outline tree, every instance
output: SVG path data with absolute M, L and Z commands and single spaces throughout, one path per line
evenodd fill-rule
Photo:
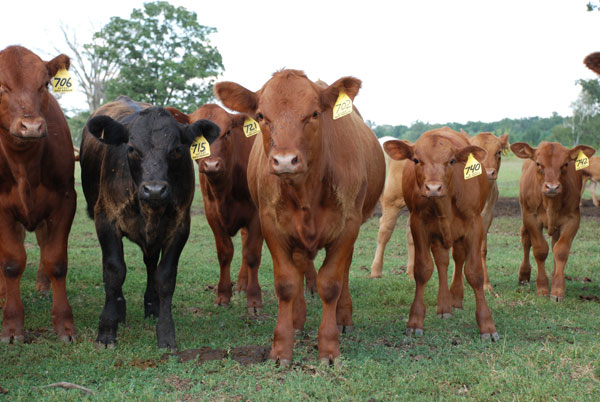
M 163 0 L 144 4 L 143 9 L 134 9 L 129 20 L 114 16 L 99 32 L 94 35 L 94 40 L 103 42 L 95 50 L 103 60 L 118 60 L 120 69 L 118 77 L 109 81 L 106 92 L 107 98 L 111 100 L 119 95 L 126 95 L 136 100 L 158 105 L 168 105 L 189 110 L 212 99 L 212 88 L 216 77 L 223 71 L 222 58 L 217 49 L 211 45 L 208 36 L 217 30 L 197 23 L 197 14 L 182 7 L 175 7 Z
M 98 49 L 102 49 L 106 45 L 101 38 L 96 38 L 90 43 L 79 45 L 77 38 L 75 34 L 69 35 L 68 30 L 65 26 L 61 25 L 61 29 L 66 43 L 71 51 L 71 70 L 77 78 L 78 84 L 78 89 L 85 94 L 90 112 L 94 112 L 99 106 L 106 102 L 106 90 L 108 82 L 116 77 L 119 71 L 118 57 L 102 57 Z

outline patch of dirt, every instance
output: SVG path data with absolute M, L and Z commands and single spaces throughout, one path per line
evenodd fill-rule
M 25 337 L 24 343 L 27 344 L 31 344 L 35 342 L 38 338 L 47 337 L 48 333 L 50 332 L 50 328 L 37 328 L 39 329 L 26 330 L 24 335 Z
M 172 376 L 168 377 L 167 377 L 165 381 L 166 383 L 170 385 L 174 388 L 179 391 L 188 391 L 192 388 L 194 384 L 191 379 L 181 378 L 175 375 Z
M 521 215 L 519 200 L 517 197 L 500 197 L 497 202 L 494 211 L 494 217 L 520 217 Z M 600 207 L 595 207 L 591 200 L 584 199 L 583 205 L 580 209 L 581 217 L 588 217 L 600 219 Z M 381 216 L 381 208 L 378 203 L 373 215 L 379 217 Z M 407 208 L 403 208 L 400 212 L 400 215 L 409 215 Z
M 578 298 L 581 301 L 593 301 L 599 303 L 600 303 L 600 297 L 599 297 L 595 295 L 579 295 Z
M 209 347 L 202 347 L 198 349 L 190 349 L 178 352 L 164 354 L 160 360 L 166 360 L 171 356 L 177 356 L 179 363 L 187 362 L 195 359 L 199 364 L 213 360 L 221 360 L 229 358 L 245 365 L 258 363 L 262 363 L 268 359 L 270 348 L 261 346 L 255 346 L 251 345 L 247 346 L 234 347 L 228 351 L 223 349 L 213 349 Z

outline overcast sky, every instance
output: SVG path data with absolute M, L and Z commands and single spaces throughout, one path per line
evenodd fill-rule
M 574 84 L 577 79 L 598 77 L 582 65 L 583 58 L 589 53 L 600 50 L 600 12 L 586 12 L 586 0 L 475 0 L 381 1 L 377 0 L 313 1 L 226 1 L 172 0 L 172 4 L 195 11 L 201 24 L 218 28 L 211 40 L 223 57 L 225 72 L 219 79 L 235 81 L 252 90 L 258 90 L 275 71 L 284 67 L 304 70 L 312 80 L 321 79 L 330 83 L 343 76 L 352 75 L 364 81 L 355 103 L 364 118 L 379 124 L 408 125 L 417 120 L 433 123 L 484 121 L 535 116 L 548 117 L 555 111 L 564 116 L 571 113 L 570 105 L 577 97 L 580 88 Z M 46 59 L 56 56 L 55 47 L 68 54 L 59 27 L 61 22 L 76 33 L 79 41 L 84 43 L 114 15 L 127 18 L 133 8 L 141 8 L 144 2 L 128 0 L 106 0 L 94 2 L 64 0 L 59 2 L 12 1 L 3 3 L 0 30 L 0 49 L 13 44 L 25 45 Z M 83 95 L 66 95 L 60 102 L 65 107 L 87 108 Z

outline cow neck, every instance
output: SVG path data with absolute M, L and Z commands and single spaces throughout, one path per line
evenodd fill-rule
M 21 212 L 26 219 L 28 219 L 35 203 L 33 189 L 37 187 L 41 181 L 41 159 L 44 148 L 45 140 L 43 139 L 34 142 L 27 147 L 21 149 L 16 147 L 6 140 L 6 136 L 11 134 L 5 132 L 0 134 L 0 143 L 2 154 L 11 176 L 10 178 L 17 185 L 18 203 L 21 208 Z

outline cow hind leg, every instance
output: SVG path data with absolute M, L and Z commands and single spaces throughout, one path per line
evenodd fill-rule
M 464 291 L 463 268 L 466 256 L 466 252 L 462 242 L 456 242 L 453 246 L 452 253 L 454 264 L 454 269 L 452 281 L 450 288 L 450 292 L 452 296 L 452 304 L 454 308 L 461 309 L 463 308 Z
M 242 231 L 242 267 L 240 271 L 244 270 L 247 274 L 246 297 L 247 309 L 249 316 L 256 316 L 262 311 L 262 294 L 258 276 L 258 272 L 260 265 L 263 239 L 260 228 L 260 224 L 257 218 L 251 223 L 246 235 Z M 238 274 L 238 282 L 241 281 Z
M 394 205 L 389 203 L 384 207 L 382 203 L 382 215 L 379 221 L 379 226 L 376 252 L 373 261 L 372 261 L 370 277 L 373 278 L 378 278 L 382 276 L 383 260 L 385 249 L 393 233 L 396 223 L 400 208 L 398 208 Z
M 151 317 L 155 318 L 159 318 L 159 298 L 155 281 L 155 274 L 160 254 L 159 252 L 152 254 L 144 255 L 144 262 L 146 266 L 147 278 L 146 290 L 144 296 L 144 308 L 145 318 Z M 125 319 L 125 313 L 123 310 L 123 323 Z
M 49 278 L 46 274 L 42 263 L 40 262 L 36 276 L 36 283 L 35 290 L 39 292 L 46 292 L 50 290 L 51 283 Z

